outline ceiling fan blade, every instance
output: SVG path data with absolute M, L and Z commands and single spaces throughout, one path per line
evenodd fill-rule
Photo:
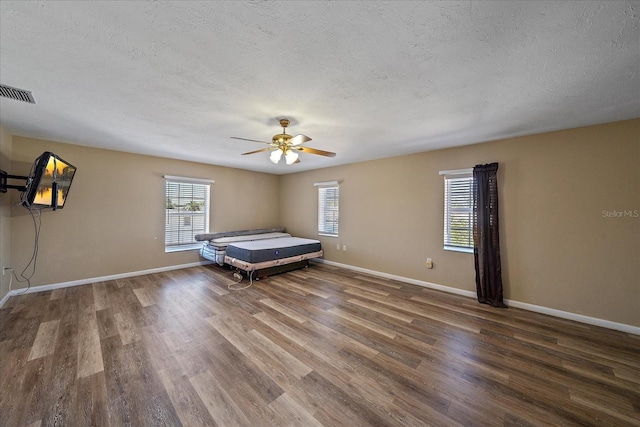
M 272 142 L 261 141 L 257 140 L 244 138 L 236 137 L 230 137 L 231 139 L 235 139 L 239 140 L 255 142 L 267 144 L 271 144 Z
M 246 155 L 258 153 L 267 151 L 271 151 L 275 149 L 277 149 L 277 147 L 268 147 L 266 148 L 265 148 L 257 150 L 244 153 L 242 153 L 242 155 Z
M 290 140 L 292 146 L 296 146 L 301 144 L 312 140 L 311 138 L 305 135 L 300 134 L 293 137 Z
M 328 157 L 335 157 L 337 153 L 325 151 L 308 147 L 291 147 L 293 148 L 300 151 L 309 153 L 314 154 L 316 154 Z

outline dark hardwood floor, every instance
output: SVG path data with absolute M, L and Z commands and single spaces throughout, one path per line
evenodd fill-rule
M 640 337 L 515 309 L 493 309 L 469 299 L 333 267 L 313 264 L 310 268 L 266 278 L 239 292 L 226 288 L 235 281 L 230 271 L 216 266 L 200 267 L 13 297 L 0 310 L 0 425 L 119 426 L 123 425 L 216 426 L 340 426 L 565 425 L 621 426 L 640 425 Z

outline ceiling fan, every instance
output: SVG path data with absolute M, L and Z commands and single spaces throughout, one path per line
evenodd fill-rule
M 271 142 L 235 137 L 230 138 L 235 139 L 256 142 L 270 145 L 269 147 L 244 153 L 242 155 L 271 151 L 270 160 L 276 164 L 280 161 L 283 155 L 288 165 L 300 162 L 299 156 L 298 152 L 302 152 L 330 157 L 335 157 L 336 153 L 321 150 L 302 146 L 300 145 L 311 140 L 309 137 L 301 134 L 293 136 L 286 133 L 286 129 L 290 122 L 288 119 L 284 118 L 279 120 L 282 129 L 282 133 L 274 135 Z

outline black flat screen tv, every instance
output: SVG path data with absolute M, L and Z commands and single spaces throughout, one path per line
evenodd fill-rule
M 28 178 L 25 190 L 22 195 L 22 205 L 28 208 L 51 208 L 54 210 L 63 208 L 65 204 L 72 181 L 76 171 L 76 167 L 65 161 L 58 156 L 51 152 L 45 152 L 35 160 L 30 174 Z

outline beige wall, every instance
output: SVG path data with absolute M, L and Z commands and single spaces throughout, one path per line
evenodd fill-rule
M 327 260 L 470 291 L 474 290 L 473 255 L 442 250 L 443 182 L 439 170 L 467 168 L 479 163 L 499 162 L 501 238 L 505 295 L 508 299 L 640 327 L 640 217 L 604 217 L 603 211 L 640 211 L 640 173 L 637 165 L 640 158 L 640 119 L 336 167 L 281 177 L 221 167 L 143 156 L 11 136 L 2 131 L 2 168 L 11 157 L 13 174 L 27 173 L 32 161 L 45 150 L 53 151 L 79 168 L 64 210 L 43 212 L 38 269 L 33 285 L 50 284 L 195 262 L 199 260 L 197 252 L 163 253 L 164 213 L 164 183 L 161 175 L 169 174 L 213 179 L 211 231 L 283 225 L 296 236 L 316 237 L 317 193 L 314 182 L 341 179 L 340 238 L 321 237 Z M 0 219 L 2 242 L 0 257 L 3 265 L 24 266 L 32 252 L 33 225 L 25 210 L 18 207 L 12 209 L 11 228 L 7 231 L 6 207 Z M 425 269 L 424 262 L 428 256 L 434 260 L 434 270 Z M 347 245 L 347 252 L 336 250 L 336 243 Z M 10 258 L 6 242 L 11 234 Z
M 310 237 L 317 236 L 317 191 L 312 183 L 320 181 L 343 180 L 340 186 L 340 238 L 321 237 L 327 260 L 470 291 L 475 290 L 473 255 L 443 250 L 443 181 L 439 170 L 468 168 L 480 163 L 499 162 L 501 248 L 505 297 L 512 300 L 640 327 L 640 217 L 604 217 L 603 211 L 640 211 L 640 120 L 627 121 L 361 163 L 282 176 L 280 189 L 282 221 L 293 234 Z M 434 259 L 434 269 L 424 267 L 426 257 Z M 336 243 L 347 245 L 347 252 L 336 250 Z
M 13 136 L 13 163 L 16 173 L 27 173 L 34 159 L 45 151 L 52 151 L 78 168 L 64 209 L 56 211 L 43 211 L 37 270 L 31 285 L 51 284 L 196 262 L 200 261 L 197 251 L 164 253 L 164 209 L 165 199 L 163 174 L 210 179 L 216 180 L 211 189 L 212 206 L 210 224 L 210 231 L 222 231 L 230 229 L 272 227 L 280 225 L 278 213 L 279 176 L 215 166 L 125 153 Z M 33 222 L 26 209 L 14 206 L 11 221 L 11 261 L 15 267 L 25 268 L 33 248 Z
M 5 266 L 11 266 L 10 245 L 11 231 L 10 222 L 11 224 L 10 210 L 11 196 L 10 192 L 15 190 L 11 190 L 6 193 L 0 193 L 0 267 Z M 11 160 L 12 136 L 8 134 L 2 126 L 0 126 L 0 169 L 10 174 L 15 174 L 11 168 Z M 9 275 L 0 276 L 0 301 L 9 293 Z

